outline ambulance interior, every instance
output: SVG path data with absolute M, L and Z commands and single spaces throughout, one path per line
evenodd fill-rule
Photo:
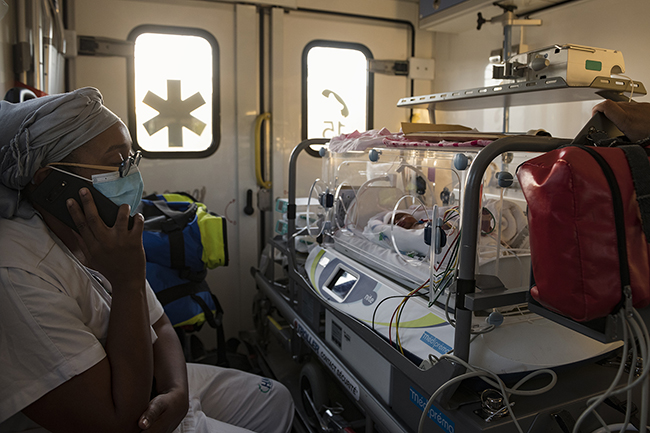
M 645 86 L 650 80 L 650 47 L 643 37 L 650 13 L 647 0 L 364 0 L 319 2 L 312 0 L 0 0 L 0 91 L 14 102 L 92 85 L 103 93 L 106 105 L 124 120 L 142 157 L 140 166 L 146 194 L 187 191 L 227 221 L 229 265 L 207 271 L 206 281 L 221 303 L 229 366 L 276 379 L 289 387 L 296 405 L 292 432 L 595 432 L 647 431 L 650 404 L 650 338 L 642 328 L 650 322 L 650 308 L 640 309 L 633 325 L 621 324 L 622 312 L 605 317 L 595 326 L 576 322 L 531 301 L 531 252 L 527 202 L 516 174 L 521 164 L 569 143 L 592 117 L 592 107 L 604 99 L 649 101 Z M 183 337 L 188 361 L 215 363 L 215 330 L 206 326 Z

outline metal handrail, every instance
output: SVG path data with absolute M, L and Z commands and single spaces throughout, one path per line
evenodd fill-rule
M 472 312 L 465 307 L 465 296 L 475 292 L 475 272 L 478 232 L 478 218 L 480 211 L 481 186 L 485 172 L 493 160 L 503 153 L 513 151 L 546 152 L 553 150 L 561 146 L 569 144 L 573 140 L 539 136 L 517 135 L 519 136 L 510 136 L 496 140 L 480 151 L 470 166 L 466 183 L 461 218 L 460 261 L 458 271 L 456 302 L 456 327 L 454 345 L 454 354 L 467 362 L 469 358 L 469 344 L 471 333 Z

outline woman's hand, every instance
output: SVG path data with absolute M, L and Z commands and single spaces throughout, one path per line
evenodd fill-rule
M 603 112 L 607 118 L 611 120 L 631 141 L 638 141 L 650 136 L 650 103 L 622 102 L 615 102 L 610 100 L 606 100 L 593 107 L 592 112 L 592 116 L 597 112 Z
M 114 289 L 134 283 L 140 283 L 144 284 L 146 263 L 142 239 L 144 220 L 141 214 L 137 214 L 134 218 L 133 228 L 129 230 L 128 225 L 130 209 L 128 205 L 120 206 L 114 227 L 107 227 L 99 215 L 92 196 L 87 188 L 83 188 L 79 191 L 83 208 L 83 212 L 75 200 L 71 199 L 67 200 L 67 206 L 79 232 L 77 239 L 89 266 L 103 274 L 111 283 Z
M 187 413 L 189 402 L 186 390 L 178 389 L 173 389 L 168 392 L 160 394 L 151 400 L 146 410 L 139 420 L 139 427 L 144 431 L 151 433 L 170 433 L 179 425 Z

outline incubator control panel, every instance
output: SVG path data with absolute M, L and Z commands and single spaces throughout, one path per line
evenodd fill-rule
M 453 329 L 445 319 L 444 312 L 436 306 L 428 307 L 428 297 L 411 297 L 400 313 L 399 318 L 394 313 L 411 290 L 385 278 L 365 266 L 355 262 L 334 250 L 317 247 L 312 250 L 306 262 L 306 269 L 310 270 L 309 277 L 315 292 L 331 306 L 361 321 L 382 335 L 416 362 L 426 359 L 429 354 L 441 355 L 452 350 L 454 334 Z

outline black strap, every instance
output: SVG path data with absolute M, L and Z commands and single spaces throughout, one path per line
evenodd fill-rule
M 590 154 L 594 158 L 601 168 L 604 174 L 610 189 L 612 196 L 613 207 L 616 230 L 618 256 L 621 285 L 621 300 L 611 313 L 616 313 L 623 307 L 625 300 L 625 288 L 630 286 L 630 276 L 628 260 L 625 230 L 624 211 L 622 197 L 614 172 L 603 156 L 598 153 L 594 148 L 581 145 L 575 145 Z
M 198 271 L 194 271 L 189 268 L 184 268 L 179 270 L 179 276 L 184 279 L 192 281 L 198 283 L 202 282 L 207 276 L 207 268 L 203 268 L 202 270 Z
M 192 195 L 186 192 L 180 191 L 176 191 L 178 192 L 173 192 L 172 194 L 184 196 L 188 198 L 193 202 L 198 202 L 199 200 Z
M 637 200 L 641 215 L 642 228 L 646 237 L 646 241 L 650 243 L 650 163 L 645 149 L 638 145 L 626 145 L 624 146 L 619 146 L 625 153 L 631 172 Z
M 156 293 L 156 296 L 162 305 L 164 306 L 176 300 L 189 295 L 201 308 L 204 314 L 206 321 L 212 328 L 216 330 L 217 344 L 217 365 L 226 367 L 229 364 L 226 356 L 226 347 L 225 336 L 223 326 L 223 316 L 224 312 L 216 296 L 210 290 L 206 281 L 201 281 L 200 283 L 190 282 L 169 288 Z M 216 314 L 211 310 L 207 304 L 198 294 L 202 292 L 209 292 L 215 305 Z
M 198 208 L 196 203 L 189 203 L 187 209 L 181 211 L 170 208 L 167 202 L 163 200 L 152 200 L 151 203 L 158 211 L 161 214 L 159 218 L 154 217 L 145 222 L 145 230 L 153 230 L 157 229 L 165 232 L 172 231 L 179 228 L 182 229 L 194 219 Z
M 191 295 L 192 299 L 199 304 L 204 312 L 206 320 L 210 326 L 216 330 L 217 338 L 217 365 L 222 366 L 228 366 L 228 361 L 226 355 L 226 350 L 225 337 L 223 327 L 223 310 L 216 296 L 210 292 L 212 298 L 216 309 L 216 314 L 213 314 L 203 299 L 196 295 Z
M 161 231 L 168 235 L 170 247 L 170 266 L 175 269 L 183 269 L 186 267 L 185 254 L 185 244 L 183 230 L 196 217 L 197 205 L 194 203 L 190 203 L 187 209 L 183 211 L 171 209 L 166 201 L 162 200 L 150 200 L 153 206 L 161 215 L 151 216 L 151 212 L 148 212 L 149 216 L 145 222 L 144 229 L 148 231 Z
M 210 212 L 210 214 L 216 217 L 220 218 L 222 226 L 223 240 L 224 261 L 223 266 L 227 266 L 229 262 L 228 242 L 227 229 L 227 222 L 226 218 L 220 216 L 213 212 Z
M 176 269 L 180 270 L 186 268 L 185 253 L 185 244 L 184 237 L 182 228 L 168 233 L 169 244 L 170 250 L 170 267 Z
M 190 282 L 185 283 L 165 289 L 156 293 L 156 296 L 162 305 L 165 306 L 174 301 L 189 295 L 194 295 L 203 292 L 211 292 L 206 281 L 196 282 Z

